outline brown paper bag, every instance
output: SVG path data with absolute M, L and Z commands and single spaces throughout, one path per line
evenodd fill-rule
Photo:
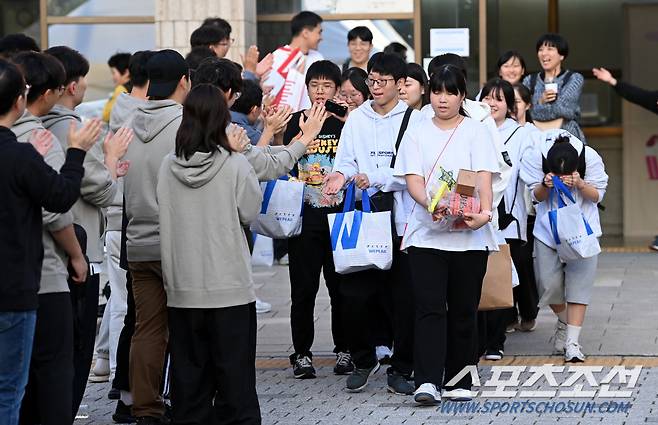
M 512 263 L 509 245 L 499 245 L 499 251 L 491 254 L 488 258 L 487 270 L 483 281 L 479 311 L 485 311 L 509 308 L 513 307 Z

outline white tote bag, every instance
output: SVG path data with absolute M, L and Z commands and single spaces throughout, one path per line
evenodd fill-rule
M 274 262 L 274 257 L 273 240 L 269 237 L 253 234 L 254 242 L 254 246 L 251 261 L 252 266 L 259 266 L 272 267 Z
M 279 179 L 260 184 L 263 191 L 263 200 L 260 214 L 251 225 L 251 231 L 275 239 L 286 239 L 300 234 L 302 229 L 302 216 L 304 197 L 304 182 L 283 180 Z
M 555 242 L 558 255 L 563 262 L 570 261 L 592 257 L 599 254 L 601 250 L 599 242 L 579 207 L 570 191 L 556 175 L 553 179 L 554 188 L 551 190 L 549 201 L 553 207 L 553 197 L 557 198 L 557 208 L 553 209 L 549 211 L 549 220 L 552 234 Z M 563 198 L 564 197 L 571 202 L 568 206 Z
M 355 188 L 352 182 L 347 189 L 343 213 L 328 214 L 328 222 L 332 246 L 335 269 L 337 273 L 344 274 L 370 269 L 389 270 L 393 259 L 393 249 L 390 211 L 380 212 L 371 212 L 369 198 L 366 190 L 364 190 L 362 199 L 363 211 L 355 210 Z

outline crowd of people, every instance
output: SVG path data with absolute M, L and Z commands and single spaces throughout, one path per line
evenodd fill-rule
M 554 348 L 568 363 L 585 361 L 579 338 L 596 273 L 597 255 L 568 261 L 561 259 L 549 215 L 555 208 L 553 185 L 566 186 L 596 238 L 602 235 L 597 205 L 604 197 L 608 180 L 601 156 L 587 144 L 578 122 L 583 76 L 564 67 L 570 48 L 559 34 L 543 34 L 535 44 L 541 72 L 528 75 L 524 58 L 516 50 L 503 53 L 498 62 L 497 73 L 472 100 L 467 97 L 467 69 L 463 58 L 449 53 L 431 59 L 427 72 L 419 64 L 407 63 L 405 47 L 397 42 L 373 55 L 373 35 L 366 26 L 355 27 L 346 34 L 350 57 L 340 66 L 322 58 L 317 48 L 322 39 L 322 17 L 304 10 L 291 20 L 291 42 L 264 56 L 252 45 L 239 64 L 225 58 L 233 42 L 228 21 L 211 17 L 192 33 L 187 57 L 171 49 L 114 55 L 109 62 L 116 88 L 103 112 L 107 134 L 100 119 L 83 120 L 74 110 L 84 99 L 89 63 L 79 52 L 62 45 L 41 51 L 33 39 L 16 33 L 0 40 L 0 235 L 0 250 L 5 272 L 0 294 L 0 424 L 72 424 L 88 380 L 110 379 L 117 423 L 160 424 L 258 424 L 261 420 L 255 374 L 257 311 L 268 308 L 257 305 L 250 262 L 253 238 L 248 225 L 260 215 L 263 196 L 260 183 L 289 175 L 305 183 L 301 234 L 279 242 L 289 257 L 293 377 L 313 379 L 314 308 L 322 273 L 331 301 L 331 323 L 337 375 L 346 375 L 345 390 L 360 393 L 381 364 L 387 364 L 387 391 L 412 397 L 420 405 L 472 399 L 470 375 L 454 379 L 464 367 L 478 364 L 479 359 L 502 360 L 506 333 L 534 331 L 539 308 L 549 306 L 555 314 Z M 373 211 L 391 211 L 393 258 L 390 270 L 370 269 L 341 275 L 335 271 L 328 216 L 342 211 L 347 187 L 355 187 L 357 210 L 367 196 Z M 514 308 L 478 312 L 489 256 L 508 243 L 515 271 Z M 452 193 L 461 170 L 473 171 L 479 208 L 455 218 L 446 206 L 432 206 L 427 186 L 438 179 Z M 111 292 L 101 323 L 92 373 L 101 264 L 105 262 Z M 622 89 L 604 69 L 597 76 Z

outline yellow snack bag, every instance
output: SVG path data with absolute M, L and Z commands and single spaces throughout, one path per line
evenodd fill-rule
M 428 205 L 428 213 L 433 214 L 440 201 L 448 191 L 449 187 L 446 181 L 438 180 L 434 182 L 433 187 L 428 187 L 428 194 L 430 198 L 430 201 Z

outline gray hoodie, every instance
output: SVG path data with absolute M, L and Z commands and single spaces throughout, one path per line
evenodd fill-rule
M 250 255 L 243 228 L 256 218 L 260 211 L 262 200 L 261 190 L 254 170 L 244 156 L 220 149 L 210 153 L 197 152 L 187 160 L 177 157 L 172 153 L 166 156 L 160 168 L 157 191 L 159 205 L 160 229 L 162 252 L 162 266 L 169 307 L 188 308 L 221 308 L 247 304 L 255 301 L 251 272 Z
M 293 141 L 289 146 L 277 146 L 257 147 L 248 145 L 244 155 L 255 170 L 259 181 L 266 181 L 276 179 L 289 172 L 306 152 L 307 148 L 304 144 L 298 141 Z
M 87 234 L 87 252 L 90 262 L 99 263 L 104 261 L 103 248 L 103 236 L 105 229 L 105 219 L 102 208 L 108 207 L 115 197 L 117 190 L 117 185 L 104 163 L 104 157 L 101 143 L 96 143 L 85 157 L 83 165 L 85 171 L 81 185 L 81 197 L 71 209 L 74 217 L 74 222 L 83 227 Z M 61 144 L 62 148 L 66 149 L 68 145 L 68 133 L 71 120 L 81 124 L 81 118 L 73 111 L 62 105 L 57 104 L 45 115 L 41 119 L 45 128 L 51 131 Z
M 129 262 L 161 261 L 158 207 L 156 197 L 156 189 L 159 169 L 163 159 L 167 154 L 174 150 L 176 134 L 182 118 L 182 105 L 168 99 L 149 101 L 136 109 L 131 126 L 135 135 L 124 158 L 131 162 L 130 171 L 124 178 L 125 211 L 128 219 L 127 236 L 127 257 Z
M 146 104 L 146 100 L 140 99 L 132 96 L 126 93 L 121 93 L 117 99 L 111 111 L 109 127 L 112 132 L 116 132 L 121 127 L 131 127 L 133 117 L 137 107 Z M 123 178 L 117 179 L 118 189 L 112 204 L 107 209 L 107 231 L 121 231 L 122 222 L 123 200 Z
M 48 212 L 42 209 L 42 235 L 44 254 L 42 266 L 39 294 L 69 292 L 67 280 L 68 276 L 67 266 L 68 258 L 64 251 L 56 244 L 49 231 L 60 230 L 73 223 L 73 214 L 69 212 L 62 214 Z M 11 129 L 16 135 L 19 142 L 28 143 L 33 130 L 44 130 L 41 120 L 26 110 L 24 114 L 14 125 Z M 55 140 L 52 147 L 44 158 L 45 162 L 55 170 L 59 170 L 65 161 L 65 154 L 59 142 Z

